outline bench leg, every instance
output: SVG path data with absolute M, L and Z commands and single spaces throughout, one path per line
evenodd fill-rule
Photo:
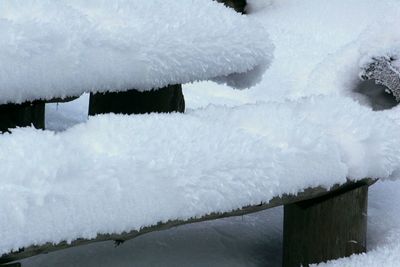
M 20 104 L 8 104 L 0 105 L 0 133 L 5 132 L 12 128 L 19 127 L 24 127 L 32 125 L 37 128 L 44 129 L 45 125 L 45 103 L 42 101 L 38 101 L 34 102 L 28 102 Z
M 367 211 L 367 204 L 368 186 L 365 185 L 354 188 L 352 188 L 332 193 L 323 197 L 287 205 L 284 206 L 284 226 L 283 249 L 283 267 L 308 266 L 309 264 L 322 262 L 348 256 L 355 253 L 361 253 L 366 251 Z
M 141 114 L 155 112 L 161 113 L 176 112 L 184 112 L 185 108 L 185 103 L 181 85 L 173 85 L 156 90 L 141 92 L 135 90 L 131 90 L 124 92 L 112 92 L 91 94 L 89 104 L 89 115 L 92 115 L 108 113 L 136 114 Z

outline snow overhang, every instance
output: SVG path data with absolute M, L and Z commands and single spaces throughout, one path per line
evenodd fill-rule
M 3 2 L 0 11 L 0 32 L 2 36 L 0 43 L 0 103 L 12 102 L 17 103 L 39 99 L 48 99 L 80 95 L 85 92 L 125 91 L 131 89 L 146 91 L 171 85 L 213 79 L 238 88 L 247 88 L 259 80 L 272 59 L 273 47 L 264 28 L 251 18 L 237 13 L 213 1 L 196 0 L 150 1 L 144 0 L 126 1 L 62 0 L 53 2 L 28 0 L 23 2 L 15 1 Z

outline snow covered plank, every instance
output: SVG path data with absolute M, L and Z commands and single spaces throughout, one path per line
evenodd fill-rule
M 128 232 L 172 220 L 187 220 L 215 212 L 222 213 L 265 202 L 284 194 L 295 194 L 307 188 L 320 186 L 327 188 L 346 182 L 346 177 L 356 181 L 366 177 L 379 178 L 391 178 L 398 173 L 400 164 L 398 135 L 399 127 L 383 114 L 372 111 L 349 99 L 323 96 L 286 103 L 261 103 L 233 108 L 212 106 L 183 114 L 150 114 L 130 116 L 108 114 L 92 117 L 88 121 L 62 132 L 42 131 L 30 128 L 19 128 L 8 134 L 0 135 L 0 196 L 5 201 L 0 201 L 0 253 L 5 254 L 23 247 L 80 239 L 93 239 L 99 234 Z
M 90 93 L 89 114 L 90 115 L 109 113 L 138 114 L 157 112 L 184 112 L 185 108 L 185 102 L 181 85 L 169 85 L 169 86 L 150 91 L 141 92 L 134 89 L 124 92 L 116 92 L 94 93 Z M 245 0 L 221 0 L 217 2 L 223 2 L 228 6 L 233 8 L 238 12 L 244 13 L 246 2 Z
M 117 241 L 118 243 L 129 240 L 141 235 L 155 231 L 165 230 L 182 225 L 187 224 L 223 218 L 248 214 L 283 205 L 288 205 L 316 199 L 345 191 L 359 187 L 369 186 L 377 181 L 373 179 L 365 179 L 357 182 L 350 181 L 342 185 L 335 185 L 329 191 L 322 187 L 309 188 L 295 195 L 286 194 L 280 197 L 276 197 L 267 203 L 261 203 L 258 205 L 249 206 L 229 212 L 217 213 L 213 213 L 197 218 L 193 218 L 186 220 L 173 220 L 163 223 L 161 222 L 153 226 L 145 227 L 138 231 L 125 232 L 121 234 L 99 234 L 95 239 L 82 239 L 82 238 L 68 242 L 64 241 L 57 244 L 49 243 L 42 245 L 38 245 L 22 248 L 18 251 L 13 252 L 0 256 L 0 264 L 19 260 L 40 254 L 52 252 L 59 250 L 77 246 L 84 245 L 96 242 L 110 241 Z M 299 233 L 297 233 L 293 238 L 299 237 Z M 286 236 L 290 231 L 285 232 Z M 296 221 L 292 221 L 291 223 L 296 223 Z M 287 266 L 294 266 L 292 265 L 284 265 Z M 299 218 L 292 218 L 295 220 Z
M 247 87 L 258 81 L 271 60 L 273 47 L 264 29 L 256 20 L 239 14 L 214 1 L 196 0 L 191 1 L 181 0 L 158 1 L 136 0 L 96 1 L 92 0 L 44 2 L 32 0 L 23 2 L 7 1 L 1 4 L 0 15 L 0 32 L 3 36 L 0 42 L 0 104 L 11 103 L 20 103 L 41 99 L 45 100 L 79 95 L 85 92 L 127 91 L 134 88 L 140 91 L 148 91 L 176 84 L 181 84 L 198 80 L 218 79 L 228 82 L 236 79 L 237 75 L 249 73 L 249 79 L 240 79 L 247 84 L 236 84 L 240 87 Z

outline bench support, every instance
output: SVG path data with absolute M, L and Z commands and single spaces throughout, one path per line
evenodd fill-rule
M 0 132 L 5 132 L 12 128 L 19 127 L 24 127 L 32 125 L 37 128 L 44 129 L 45 125 L 45 103 L 42 101 L 37 101 L 33 102 L 28 102 L 20 104 L 8 104 L 0 105 Z
M 367 213 L 367 203 L 368 185 L 361 185 L 361 186 L 346 188 L 319 198 L 312 199 L 283 206 L 284 208 L 283 267 L 308 266 L 313 263 L 317 263 L 349 256 L 355 253 L 361 253 L 366 251 Z
M 172 85 L 156 90 L 141 92 L 135 90 L 131 90 L 124 92 L 112 92 L 91 94 L 89 104 L 89 115 L 92 115 L 108 113 L 136 114 L 141 114 L 155 112 L 161 113 L 174 112 L 184 112 L 185 106 L 184 98 L 181 85 Z

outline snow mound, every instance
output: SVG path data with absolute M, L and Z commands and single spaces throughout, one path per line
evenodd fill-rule
M 360 64 L 369 58 L 383 54 L 393 50 L 400 42 L 399 28 L 392 25 L 400 25 L 400 2 L 396 0 L 377 1 L 373 0 L 349 0 L 345 1 L 313 0 L 302 1 L 298 0 L 248 0 L 250 17 L 257 19 L 268 31 L 271 39 L 275 46 L 274 60 L 261 83 L 255 87 L 252 94 L 253 98 L 276 101 L 289 98 L 294 99 L 312 95 L 346 95 L 359 100 L 360 96 L 352 92 L 360 82 Z
M 92 238 L 101 233 L 119 233 L 170 220 L 202 216 L 214 212 L 223 212 L 249 205 L 268 201 L 272 198 L 287 193 L 297 193 L 308 187 L 322 186 L 328 188 L 337 183 L 345 183 L 347 177 L 355 180 L 367 177 L 394 178 L 400 174 L 400 144 L 397 139 L 400 127 L 384 113 L 373 112 L 349 99 L 337 97 L 315 97 L 294 102 L 278 103 L 263 103 L 232 108 L 212 106 L 184 114 L 153 114 L 130 116 L 108 114 L 91 118 L 87 123 L 77 125 L 61 133 L 25 128 L 15 129 L 12 134 L 0 135 L 0 234 L 0 254 L 26 246 L 51 242 L 70 241 L 80 238 Z
M 0 93 L 0 103 L 13 102 L 17 103 L 30 100 L 79 95 L 88 91 L 121 91 L 133 88 L 142 91 L 163 87 L 169 85 L 216 78 L 241 88 L 248 87 L 260 80 L 272 57 L 273 48 L 263 27 L 249 17 L 240 15 L 218 3 L 207 0 L 156 0 L 152 1 L 142 0 L 61 0 L 55 1 L 25 0 L 23 1 L 1 1 L 0 6 Z M 235 74 L 251 72 L 245 83 L 238 83 Z

